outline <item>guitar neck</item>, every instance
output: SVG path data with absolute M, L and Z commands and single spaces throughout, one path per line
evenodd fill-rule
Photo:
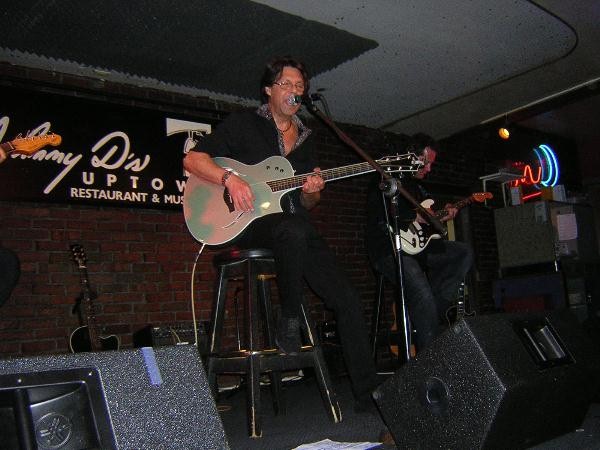
M 93 300 L 93 296 L 88 277 L 87 268 L 84 266 L 79 268 L 82 288 L 82 300 L 85 306 L 85 319 L 88 330 L 92 352 L 101 350 L 101 344 L 97 330 L 95 306 Z
M 451 205 L 452 208 L 457 209 L 457 210 L 462 208 L 473 202 L 473 196 L 470 196 L 466 198 L 455 203 Z M 449 214 L 447 209 L 443 209 L 435 213 L 435 217 L 439 220 Z
M 323 170 L 318 173 L 325 182 L 326 182 L 362 174 L 376 170 L 368 163 L 364 162 L 346 166 Z M 313 175 L 313 173 L 309 173 L 282 179 L 267 182 L 267 183 L 273 192 L 288 190 L 300 187 L 304 184 L 309 176 Z

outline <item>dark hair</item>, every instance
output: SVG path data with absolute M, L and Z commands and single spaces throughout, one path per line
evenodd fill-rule
M 424 150 L 428 147 L 437 153 L 439 153 L 439 145 L 435 139 L 428 135 L 424 133 L 417 133 L 411 136 L 409 145 L 407 149 L 408 152 L 413 152 L 419 156 L 423 154 Z
M 268 103 L 268 96 L 265 91 L 265 87 L 272 86 L 277 79 L 281 76 L 284 67 L 292 67 L 300 71 L 305 85 L 305 92 L 309 92 L 309 77 L 303 62 L 291 56 L 285 56 L 281 57 L 276 57 L 270 60 L 266 65 L 262 78 L 261 77 L 260 91 L 262 103 Z

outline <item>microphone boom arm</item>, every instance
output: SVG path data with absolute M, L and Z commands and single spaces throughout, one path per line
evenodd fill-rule
M 414 206 L 419 213 L 444 237 L 447 233 L 446 229 L 438 219 L 421 205 L 399 182 L 388 173 L 368 154 L 349 137 L 328 117 L 323 114 L 314 104 L 309 95 L 300 98 L 301 102 L 306 105 L 308 110 L 319 118 L 334 131 L 339 138 L 356 152 L 370 165 L 380 174 L 383 179 L 383 183 L 389 186 L 395 186 L 395 190 L 401 194 L 410 204 Z M 300 103 L 296 97 L 294 100 Z

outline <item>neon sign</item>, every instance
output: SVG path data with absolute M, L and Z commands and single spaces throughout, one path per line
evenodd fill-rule
M 532 150 L 537 160 L 536 168 L 529 164 L 519 163 L 515 163 L 514 166 L 524 169 L 522 178 L 511 182 L 510 185 L 514 187 L 521 185 L 530 185 L 539 190 L 543 187 L 550 187 L 555 186 L 558 182 L 560 172 L 559 167 L 558 160 L 554 151 L 547 144 L 542 144 Z

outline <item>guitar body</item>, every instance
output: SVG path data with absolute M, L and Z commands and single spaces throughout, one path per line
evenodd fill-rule
M 266 182 L 293 177 L 294 171 L 288 160 L 279 156 L 274 156 L 254 165 L 246 165 L 232 159 L 223 157 L 217 157 L 212 160 L 223 168 L 230 169 L 250 185 L 255 196 L 254 211 L 248 212 L 236 211 L 226 189 L 222 186 L 201 179 L 192 175 L 188 178 L 184 192 L 183 204 L 185 221 L 190 232 L 195 239 L 207 245 L 218 245 L 226 243 L 239 235 L 254 220 L 268 214 L 283 212 L 279 201 L 285 193 L 297 187 L 295 186 L 274 192 Z
M 89 352 L 93 350 L 92 347 L 88 326 L 80 326 L 71 333 L 69 340 L 69 345 L 71 352 L 75 353 L 84 352 Z M 96 350 L 106 351 L 107 350 L 118 350 L 120 345 L 120 339 L 115 335 L 111 335 L 107 336 L 99 336 L 100 348 Z
M 409 226 L 407 230 L 401 230 L 400 233 L 402 250 L 409 255 L 414 255 L 419 253 L 424 250 L 432 239 L 442 239 L 441 235 L 432 231 L 434 229 L 428 224 L 420 223 L 415 220 Z M 493 198 L 492 194 L 488 192 L 472 193 L 470 196 L 449 206 L 458 210 L 467 205 L 473 202 L 484 202 L 485 200 Z M 435 202 L 430 199 L 426 199 L 420 204 L 424 209 L 430 209 Z M 439 220 L 443 218 L 447 215 L 447 211 L 443 210 L 437 212 L 434 216 Z
M 226 188 L 191 175 L 186 182 L 183 199 L 184 216 L 188 229 L 195 239 L 207 245 L 216 245 L 225 244 L 239 235 L 254 220 L 268 214 L 282 212 L 280 201 L 284 194 L 303 185 L 311 174 L 294 175 L 295 171 L 288 160 L 280 156 L 272 156 L 255 165 L 246 165 L 230 158 L 220 157 L 212 158 L 216 164 L 231 171 L 248 183 L 254 194 L 254 210 L 249 212 L 235 211 L 232 200 Z M 368 162 L 359 163 L 320 171 L 319 174 L 325 182 L 367 173 L 375 170 Z M 403 155 L 388 156 L 377 161 L 388 173 L 417 171 L 417 161 L 413 153 Z
M 400 230 L 402 249 L 404 252 L 410 255 L 414 255 L 419 253 L 426 248 L 426 247 L 432 239 L 441 239 L 441 235 L 431 232 L 431 225 L 420 223 L 415 220 L 410 225 L 406 231 Z M 427 209 L 431 207 L 434 203 L 432 199 L 427 199 L 420 204 Z

